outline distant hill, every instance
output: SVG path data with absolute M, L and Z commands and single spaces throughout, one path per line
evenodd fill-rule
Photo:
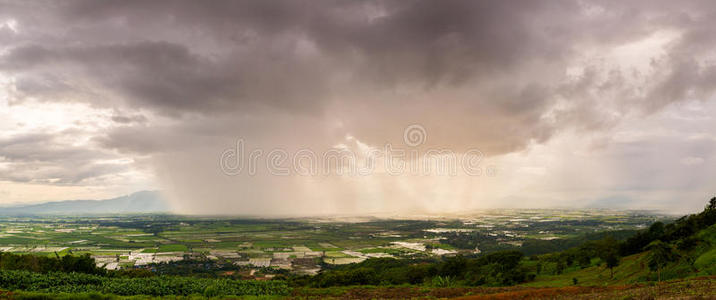
M 65 215 L 98 214 L 135 213 L 158 213 L 169 212 L 169 205 L 161 196 L 159 192 L 155 191 L 141 191 L 125 196 L 103 200 L 77 200 L 57 201 L 30 205 L 0 208 L 0 215 Z

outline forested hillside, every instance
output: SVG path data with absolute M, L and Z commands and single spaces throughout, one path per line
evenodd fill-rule
M 654 223 L 647 229 L 637 232 L 621 242 L 608 232 L 598 234 L 604 238 L 597 240 L 590 240 L 564 251 L 526 257 L 522 252 L 511 250 L 470 257 L 462 256 L 450 257 L 440 261 L 398 261 L 390 259 L 373 259 L 360 263 L 330 269 L 316 276 L 293 278 L 293 285 L 317 287 L 359 285 L 404 284 L 426 284 L 434 286 L 502 286 L 528 283 L 532 285 L 576 285 L 580 283 L 600 285 L 607 283 L 630 283 L 656 281 L 700 275 L 716 275 L 716 198 L 713 198 L 701 213 L 685 216 L 670 224 Z M 617 237 L 622 237 L 623 232 L 617 232 Z M 528 249 L 537 252 L 531 244 Z M 554 243 L 544 243 L 551 245 L 559 245 Z

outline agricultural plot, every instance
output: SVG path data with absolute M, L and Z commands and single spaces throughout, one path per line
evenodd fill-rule
M 493 210 L 462 215 L 397 219 L 282 219 L 216 218 L 164 215 L 109 216 L 86 217 L 12 217 L 0 218 L 0 251 L 46 255 L 89 254 L 101 265 L 111 269 L 144 267 L 149 265 L 198 258 L 224 262 L 240 267 L 286 269 L 303 272 L 314 272 L 323 264 L 327 265 L 356 263 L 372 257 L 412 258 L 462 254 L 472 254 L 525 247 L 534 242 L 558 242 L 596 232 L 639 229 L 656 220 L 669 218 L 657 214 L 595 210 Z

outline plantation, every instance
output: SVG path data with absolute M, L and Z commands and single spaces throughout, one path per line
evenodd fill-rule
M 14 271 L 0 270 L 0 285 L 3 289 L 12 290 L 32 291 L 48 293 L 84 293 L 99 292 L 107 294 L 124 295 L 146 295 L 157 296 L 180 295 L 193 295 L 218 296 L 229 295 L 287 295 L 289 291 L 288 285 L 282 281 L 249 281 L 206 279 L 186 277 L 164 276 L 141 278 L 118 278 L 78 273 L 63 273 L 55 272 L 43 274 L 26 271 Z

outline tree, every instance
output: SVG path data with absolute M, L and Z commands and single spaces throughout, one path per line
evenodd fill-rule
M 578 251 L 577 261 L 578 265 L 582 268 L 584 268 L 588 267 L 591 263 L 591 258 L 587 252 L 585 251 L 580 251 L 579 253 Z
M 564 270 L 566 267 L 565 263 L 563 261 L 559 261 L 556 265 L 555 270 L 556 274 L 561 274 L 565 271 Z
M 607 237 L 601 240 L 596 243 L 596 250 L 598 251 L 598 255 L 601 260 L 606 263 L 606 267 L 610 269 L 610 278 L 614 277 L 613 276 L 613 268 L 619 265 L 619 242 L 611 236 L 607 236 Z
M 649 235 L 651 236 L 653 240 L 660 239 L 664 236 L 665 227 L 664 223 L 660 222 L 657 221 L 650 226 L 648 230 Z
M 658 281 L 659 283 L 661 279 L 660 273 L 661 269 L 666 266 L 670 262 L 677 260 L 678 256 L 670 245 L 659 240 L 655 240 L 644 248 L 649 251 L 648 258 L 648 262 L 649 268 L 653 271 L 657 271 Z
M 439 270 L 440 275 L 447 277 L 451 276 L 454 277 L 458 277 L 462 275 L 465 271 L 467 267 L 467 259 L 460 255 L 454 257 L 448 258 L 444 263 L 440 265 Z
M 619 265 L 619 259 L 617 255 L 616 256 L 616 251 L 612 251 L 605 257 L 606 267 L 610 269 L 610 279 L 613 278 L 613 268 Z

